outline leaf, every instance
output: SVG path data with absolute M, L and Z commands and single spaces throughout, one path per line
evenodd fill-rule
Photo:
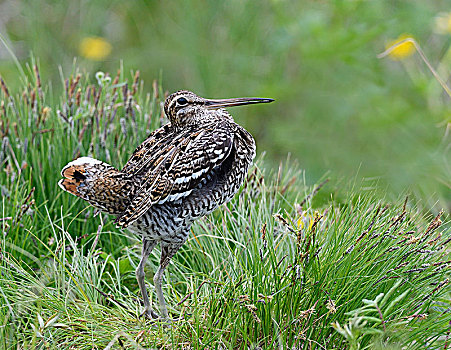
M 57 323 L 53 324 L 53 327 L 60 328 L 69 328 L 69 326 L 65 324 L 61 323 Z
M 121 274 L 124 274 L 132 270 L 134 270 L 133 269 L 128 258 L 124 258 L 124 259 L 119 260 L 119 270 Z
M 406 295 L 410 292 L 410 289 L 406 291 L 400 295 L 389 304 L 387 308 L 386 307 L 383 313 L 384 317 L 389 314 L 393 307 L 399 302 L 403 299 L 404 299 Z
M 32 324 L 30 324 L 37 337 L 43 338 L 41 337 L 43 337 L 39 330 Z
M 100 255 L 101 258 L 105 260 L 106 263 L 113 263 L 114 261 L 114 259 L 110 256 L 112 255 L 105 253 L 107 252 L 102 252 Z
M 58 320 L 59 316 L 60 315 L 56 314 L 55 315 L 48 319 L 45 324 L 43 328 L 52 327 L 53 324 Z
M 373 305 L 366 305 L 366 306 L 356 309 L 350 311 L 345 313 L 345 315 L 350 316 L 352 316 L 370 313 L 373 312 L 377 312 L 377 308 Z
M 365 334 L 380 335 L 384 334 L 384 331 L 381 330 L 376 328 L 368 328 L 364 330 L 364 332 Z
M 39 325 L 41 329 L 44 328 L 45 324 L 41 316 L 40 315 L 39 313 L 37 316 L 39 324 Z
M 385 293 L 380 293 L 374 300 L 374 301 L 377 305 L 382 298 L 383 298 L 384 294 Z
M 402 279 L 399 279 L 390 289 L 382 300 L 380 304 L 381 307 L 383 307 L 388 301 L 393 294 L 397 289 L 399 286 L 403 281 Z
M 374 306 L 378 305 L 377 304 L 384 295 L 384 293 L 380 293 L 374 300 L 363 299 L 362 302 L 367 305 Z
M 376 317 L 368 316 L 360 316 L 362 319 L 370 322 L 378 324 L 382 323 L 381 319 Z

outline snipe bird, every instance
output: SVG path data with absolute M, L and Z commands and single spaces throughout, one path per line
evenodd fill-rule
M 228 202 L 235 194 L 243 182 L 255 155 L 255 141 L 249 132 L 235 122 L 232 117 L 224 108 L 234 106 L 273 102 L 268 98 L 205 99 L 189 91 L 178 91 L 167 98 L 164 105 L 164 111 L 170 122 L 153 132 L 149 136 L 134 152 L 121 171 L 106 163 L 89 157 L 81 157 L 67 164 L 61 171 L 63 179 L 58 182 L 62 189 L 83 199 L 99 210 L 116 216 L 115 224 L 120 228 L 127 228 L 143 238 L 142 257 L 136 271 L 136 275 L 145 308 L 144 314 L 150 318 L 160 318 L 151 307 L 146 289 L 144 267 L 151 252 L 157 243 L 161 243 L 161 257 L 160 266 L 154 276 L 154 283 L 162 319 L 168 320 L 168 313 L 162 290 L 162 276 L 171 259 L 187 239 L 192 223 L 197 219 L 210 213 L 222 204 Z

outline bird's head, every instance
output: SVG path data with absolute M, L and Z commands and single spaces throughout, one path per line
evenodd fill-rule
M 213 110 L 228 107 L 261 103 L 268 103 L 274 101 L 273 99 L 265 98 L 250 98 L 246 97 L 242 98 L 220 99 L 206 99 L 198 96 L 192 92 L 185 90 L 181 90 L 170 95 L 166 100 L 164 106 L 164 110 L 172 125 L 177 126 L 183 126 L 195 123 L 201 118 L 207 118 L 209 110 Z

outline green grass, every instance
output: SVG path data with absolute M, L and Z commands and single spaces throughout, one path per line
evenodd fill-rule
M 80 155 L 90 155 L 121 167 L 135 147 L 155 128 L 165 121 L 160 107 L 165 94 L 157 82 L 148 94 L 136 73 L 125 74 L 121 68 L 116 78 L 101 73 L 91 77 L 73 72 L 69 78 L 63 79 L 64 93 L 54 100 L 47 84 L 42 84 L 36 67 L 31 67 L 20 90 L 10 90 L 2 83 L 0 114 L 0 179 L 2 198 L 0 207 L 2 234 L 0 244 L 0 339 L 2 348 L 71 348 L 75 349 L 146 348 L 240 349 L 309 348 L 327 349 L 384 347 L 443 348 L 450 344 L 450 229 L 446 218 L 425 214 L 411 201 L 388 203 L 373 192 L 352 183 L 337 191 L 338 184 L 307 186 L 302 173 L 291 161 L 273 171 L 263 171 L 264 159 L 258 161 L 240 192 L 230 203 L 194 224 L 189 240 L 174 258 L 166 274 L 164 292 L 173 317 L 181 319 L 169 327 L 140 318 L 140 297 L 134 271 L 140 259 L 140 243 L 137 238 L 117 230 L 107 215 L 93 216 L 93 210 L 80 200 L 61 191 L 57 185 L 60 170 L 67 162 Z M 148 286 L 159 261 L 158 252 L 153 252 L 146 269 Z M 152 301 L 157 300 L 150 287 Z

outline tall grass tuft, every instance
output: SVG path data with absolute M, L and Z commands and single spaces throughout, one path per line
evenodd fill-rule
M 358 349 L 379 347 L 446 348 L 450 343 L 450 230 L 446 215 L 427 216 L 407 200 L 388 204 L 373 193 L 349 187 L 339 200 L 315 201 L 317 191 L 325 191 L 325 181 L 313 187 L 305 185 L 303 173 L 290 162 L 273 172 L 263 170 L 264 160 L 260 159 L 251 171 L 242 189 L 230 203 L 194 224 L 189 240 L 175 257 L 166 274 L 164 290 L 174 321 L 170 327 L 141 318 L 140 296 L 134 272 L 140 257 L 140 240 L 116 229 L 109 217 L 103 214 L 93 217 L 94 211 L 83 202 L 60 191 L 57 185 L 60 168 L 75 157 L 89 155 L 121 167 L 135 147 L 154 129 L 166 121 L 160 106 L 166 95 L 155 80 L 151 93 L 146 93 L 137 71 L 127 75 L 120 68 L 115 76 L 100 72 L 91 77 L 74 70 L 68 78 L 63 78 L 64 93 L 58 98 L 53 97 L 50 87 L 42 83 L 38 68 L 33 64 L 26 73 L 28 77 L 20 91 L 10 91 L 1 78 L 0 109 L 1 250 L 0 263 L 0 341 L 3 348 L 49 348 L 98 349 L 127 348 L 244 349 L 304 348 L 327 349 L 348 347 Z M 154 251 L 146 268 L 146 278 L 149 282 L 160 258 Z

